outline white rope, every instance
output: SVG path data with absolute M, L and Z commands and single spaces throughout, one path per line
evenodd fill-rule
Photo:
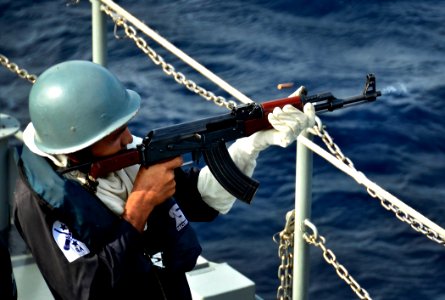
M 322 157 L 339 169 L 353 178 L 360 184 L 363 185 L 381 195 L 389 202 L 398 207 L 402 210 L 409 213 L 413 217 L 420 221 L 427 226 L 438 233 L 442 238 L 445 238 L 445 230 L 441 227 L 424 216 L 379 186 L 370 180 L 361 172 L 355 170 L 347 166 L 325 150 L 310 140 L 305 137 L 300 135 L 297 140 L 308 148 Z
M 243 103 L 250 103 L 254 101 L 252 100 L 202 65 L 172 44 L 153 30 L 111 0 L 99 0 L 103 3 L 112 8 L 115 12 L 123 17 L 144 33 L 169 51 L 175 55 L 204 76 L 219 86 L 234 97 Z

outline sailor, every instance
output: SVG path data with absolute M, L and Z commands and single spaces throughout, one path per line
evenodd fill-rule
M 29 247 L 44 278 L 55 299 L 192 299 L 185 273 L 193 268 L 202 249 L 189 221 L 211 221 L 221 213 L 227 213 L 235 201 L 234 197 L 223 189 L 207 168 L 183 170 L 181 156 L 146 168 L 135 165 L 108 174 L 94 181 L 87 176 L 85 170 L 77 170 L 59 176 L 58 169 L 116 153 L 140 143 L 141 139 L 132 135 L 127 125 L 140 109 L 140 95 L 128 89 L 106 68 L 88 61 L 67 61 L 54 66 L 45 71 L 34 84 L 29 95 L 29 111 L 31 120 L 24 132 L 24 145 L 18 163 L 20 174 L 15 194 L 14 220 L 18 230 Z M 268 117 L 274 129 L 262 131 L 236 141 L 229 148 L 230 155 L 240 170 L 251 177 L 258 154 L 271 145 L 287 146 L 295 140 L 302 130 L 314 124 L 314 107 L 308 103 L 304 113 L 290 106 L 275 109 Z

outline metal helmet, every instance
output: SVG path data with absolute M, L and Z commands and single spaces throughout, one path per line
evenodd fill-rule
M 35 129 L 34 142 L 40 150 L 49 154 L 64 154 L 76 152 L 93 144 L 128 122 L 137 112 L 140 106 L 140 97 L 136 92 L 124 88 L 121 82 L 107 69 L 90 61 L 68 61 L 56 65 L 43 72 L 32 87 L 29 98 L 29 109 L 31 121 Z

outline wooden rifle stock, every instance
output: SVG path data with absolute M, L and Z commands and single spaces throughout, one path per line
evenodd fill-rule
M 259 119 L 246 120 L 245 125 L 245 133 L 247 137 L 256 132 L 267 129 L 271 129 L 272 127 L 268 120 L 268 114 L 273 112 L 275 107 L 283 107 L 288 104 L 292 105 L 298 109 L 303 111 L 303 105 L 300 96 L 296 96 L 292 97 L 285 98 L 272 100 L 260 104 L 262 115 Z
M 133 165 L 141 163 L 141 157 L 138 149 L 129 149 L 107 157 L 101 158 L 101 159 L 91 163 L 90 171 L 89 171 L 88 175 L 95 179 L 102 177 L 111 172 Z

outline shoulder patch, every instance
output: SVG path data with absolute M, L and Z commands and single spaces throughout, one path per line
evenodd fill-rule
M 159 252 L 151 256 L 150 257 L 150 258 L 154 266 L 155 266 L 162 269 L 166 267 L 164 266 L 163 261 L 163 253 L 161 252 Z
M 178 205 L 179 204 L 175 204 L 170 208 L 169 212 L 169 216 L 174 219 L 175 219 L 177 232 L 178 231 L 179 231 L 183 228 L 188 224 L 188 220 L 186 218 Z
M 86 245 L 72 237 L 72 234 L 66 225 L 59 221 L 55 221 L 53 225 L 52 230 L 53 237 L 58 246 L 67 259 L 70 263 L 85 255 L 89 254 L 90 252 Z

